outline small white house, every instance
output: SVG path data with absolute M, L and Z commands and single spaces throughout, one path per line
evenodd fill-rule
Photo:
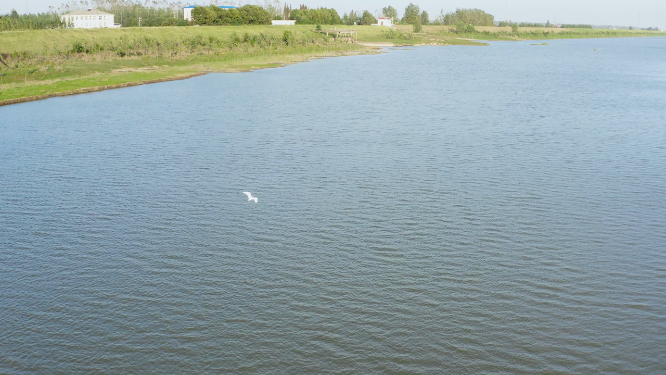
M 198 5 L 192 5 L 194 6 L 190 6 L 184 7 L 184 19 L 187 21 L 192 21 L 192 10 Z M 232 6 L 218 6 L 219 8 L 224 9 L 236 9 L 236 7 Z
M 386 17 L 381 17 L 379 18 L 378 19 L 378 23 L 375 25 L 381 26 L 385 26 L 392 27 L 392 18 Z
M 290 26 L 295 25 L 296 20 L 272 20 L 272 25 L 281 26 Z
M 69 27 L 74 28 L 107 28 L 120 27 L 120 25 L 114 24 L 114 15 L 109 13 L 93 9 L 86 9 L 88 10 L 75 11 L 61 16 L 61 21 Z

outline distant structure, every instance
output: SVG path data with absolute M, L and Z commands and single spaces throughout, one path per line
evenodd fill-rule
M 272 20 L 272 25 L 279 26 L 288 26 L 295 25 L 296 20 Z
M 76 11 L 62 15 L 61 20 L 67 27 L 74 28 L 84 28 L 88 29 L 97 28 L 109 28 L 120 27 L 120 24 L 114 24 L 114 14 L 108 13 L 94 9 L 88 9 L 86 10 Z
M 374 25 L 380 26 L 384 26 L 391 27 L 393 26 L 392 22 L 392 18 L 386 17 L 382 17 L 378 18 L 378 23 Z
M 194 5 L 190 6 L 184 7 L 184 19 L 187 21 L 192 21 L 192 17 L 191 15 L 192 11 L 194 8 L 200 6 L 198 5 Z M 236 9 L 236 7 L 232 6 L 218 6 L 219 8 L 226 9 Z

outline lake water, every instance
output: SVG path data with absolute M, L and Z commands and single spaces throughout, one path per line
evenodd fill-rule
M 666 38 L 551 40 L 549 46 L 532 46 L 530 42 L 494 42 L 488 47 L 423 47 L 368 56 L 334 58 L 243 74 L 213 74 L 190 79 L 0 107 L 0 373 L 180 373 L 365 373 L 666 374 Z M 248 202 L 242 191 L 251 191 L 260 202 Z

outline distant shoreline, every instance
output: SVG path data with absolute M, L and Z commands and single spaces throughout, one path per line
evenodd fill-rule
M 15 104 L 61 96 L 65 96 L 147 84 L 185 79 L 213 72 L 242 72 L 284 66 L 319 58 L 376 53 L 377 49 L 397 46 L 456 45 L 483 46 L 487 41 L 510 40 L 548 40 L 552 39 L 657 36 L 666 36 L 657 32 L 616 32 L 604 30 L 573 31 L 562 29 L 521 28 L 522 32 L 514 35 L 508 34 L 507 28 L 491 27 L 480 27 L 472 34 L 458 34 L 447 26 L 423 26 L 424 32 L 416 34 L 411 32 L 411 26 L 399 26 L 392 29 L 374 26 L 353 26 L 357 43 L 349 43 L 350 39 L 333 39 L 329 34 L 315 33 L 311 25 L 282 27 L 262 26 L 129 28 L 119 29 L 77 29 L 31 30 L 16 32 L 0 32 L 0 55 L 10 68 L 0 65 L 0 106 Z

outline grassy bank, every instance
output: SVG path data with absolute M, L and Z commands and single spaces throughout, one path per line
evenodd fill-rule
M 0 65 L 0 100 L 49 95 L 59 92 L 145 81 L 176 79 L 209 72 L 234 72 L 281 66 L 314 58 L 368 52 L 364 47 L 328 37 L 324 34 L 312 32 L 310 27 L 279 28 L 264 26 L 250 27 L 185 27 L 139 28 L 83 30 L 35 30 L 0 33 L 0 56 L 7 65 Z
M 373 52 L 372 50 L 344 39 L 337 40 L 326 34 L 314 32 L 312 26 L 275 27 L 271 26 L 232 26 L 228 27 L 177 27 L 74 30 L 69 29 L 13 31 L 0 33 L 0 56 L 5 64 L 0 64 L 0 105 L 19 98 L 41 98 L 65 92 L 85 92 L 137 83 L 176 79 L 212 72 L 234 72 L 281 66 L 314 58 Z M 471 39 L 495 40 L 548 39 L 664 35 L 658 32 L 618 30 L 521 28 L 516 34 L 509 28 L 478 27 L 475 33 L 457 34 L 453 26 L 425 26 L 422 33 L 414 34 L 411 26 L 399 26 L 395 29 L 369 26 L 355 26 L 359 42 L 391 42 L 398 45 L 484 45 Z
M 613 38 L 624 37 L 635 37 L 666 36 L 666 33 L 656 31 L 634 30 L 587 29 L 583 28 L 568 29 L 562 28 L 528 27 L 520 27 L 514 32 L 511 27 L 475 27 L 476 31 L 471 33 L 456 33 L 456 26 L 424 26 L 424 32 L 428 35 L 433 35 L 443 38 L 469 38 L 489 41 L 496 40 L 536 40 L 559 39 Z M 401 29 L 406 26 L 400 26 Z

